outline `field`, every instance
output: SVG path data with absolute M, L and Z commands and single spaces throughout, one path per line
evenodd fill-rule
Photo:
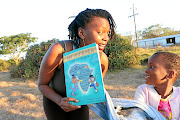
M 33 81 L 24 81 L 23 79 L 19 79 L 11 78 L 9 72 L 0 72 L 0 120 L 46 120 L 43 109 L 42 104 L 42 95 L 39 91 L 37 87 L 37 83 Z M 132 69 L 120 70 L 112 73 L 108 72 L 104 80 L 106 90 L 108 91 L 111 97 L 133 99 L 134 94 L 136 87 L 140 84 L 144 83 L 144 71 L 145 67 L 138 69 Z M 90 112 L 90 119 L 93 120 L 102 120 L 101 118 L 97 116 L 91 111 Z M 180 85 L 180 82 L 178 81 L 175 86 Z
M 46 120 L 42 105 L 42 95 L 39 91 L 37 87 L 37 81 L 28 80 L 24 80 L 19 78 L 12 78 L 11 79 L 10 74 L 7 70 L 6 72 L 0 72 L 0 120 Z M 106 89 L 109 93 L 112 98 L 120 98 L 133 99 L 134 94 L 136 89 L 138 85 L 144 83 L 144 79 L 146 66 L 141 66 L 143 67 L 135 68 L 128 68 L 128 69 L 111 72 L 108 71 L 104 79 L 105 87 Z M 142 59 L 145 59 L 149 57 L 153 52 L 163 50 L 160 47 L 159 49 L 148 51 L 145 49 L 139 49 L 141 50 L 137 52 L 145 58 Z M 91 111 L 90 112 L 90 120 L 102 120 L 101 118 L 96 115 Z M 173 48 L 167 50 L 176 53 L 179 54 L 180 49 L 179 48 Z M 175 86 L 180 86 L 180 80 L 178 80 L 175 84 Z M 139 52 L 147 53 L 142 55 L 143 54 Z M 127 113 L 125 112 L 126 113 L 121 113 L 123 114 Z
M 33 81 L 25 81 L 22 79 L 11 78 L 9 73 L 8 71 L 6 72 L 0 72 L 0 119 L 7 120 L 46 120 L 43 110 L 42 103 L 42 95 L 39 91 L 37 87 L 37 83 Z M 142 69 L 126 69 L 125 71 L 123 70 L 117 71 L 112 73 L 108 72 L 104 80 L 105 84 L 105 87 L 111 96 L 112 97 L 120 97 L 129 99 L 133 99 L 133 96 L 136 88 L 139 84 L 143 83 L 144 77 L 144 73 Z M 93 120 L 100 120 L 100 118 L 94 114 L 92 113 L 94 112 L 90 111 L 90 119 Z

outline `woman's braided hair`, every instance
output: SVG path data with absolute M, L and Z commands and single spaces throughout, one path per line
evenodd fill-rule
M 69 39 L 71 39 L 73 44 L 77 46 L 78 47 L 80 47 L 80 39 L 78 34 L 78 30 L 80 27 L 84 29 L 88 23 L 90 23 L 93 17 L 99 17 L 104 18 L 108 20 L 110 25 L 110 31 L 109 36 L 111 40 L 115 34 L 115 23 L 110 13 L 105 10 L 99 9 L 88 9 L 87 7 L 87 9 L 79 13 L 71 23 L 68 28 L 69 32 Z
M 158 53 L 154 53 L 153 56 L 155 55 L 158 56 L 156 55 L 161 55 L 162 59 L 163 57 L 165 68 L 168 70 L 175 70 L 176 72 L 176 79 L 180 77 L 180 56 L 179 56 L 176 54 L 169 52 L 156 52 Z

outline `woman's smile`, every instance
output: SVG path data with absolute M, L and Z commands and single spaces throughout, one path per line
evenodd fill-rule
M 102 50 L 103 51 L 106 45 L 100 44 L 98 44 L 99 48 L 99 50 Z

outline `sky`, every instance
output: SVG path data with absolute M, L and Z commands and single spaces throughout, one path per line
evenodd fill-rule
M 68 26 L 74 18 L 68 18 L 71 16 L 76 16 L 80 12 L 88 8 L 95 9 L 97 8 L 104 9 L 111 13 L 115 21 L 117 26 L 116 31 L 119 34 L 126 35 L 129 33 L 134 34 L 135 30 L 133 17 L 127 17 L 133 15 L 133 10 L 132 8 L 134 3 L 135 13 L 139 14 L 135 16 L 136 18 L 136 24 L 137 30 L 141 30 L 155 24 L 161 24 L 165 27 L 171 27 L 176 30 L 180 30 L 180 19 L 178 11 L 180 11 L 180 0 L 120 0 L 88 0 L 90 1 L 84 0 L 0 0 L 0 37 L 14 35 L 22 33 L 32 33 L 32 36 L 38 38 L 37 42 L 39 43 L 43 41 L 52 40 L 50 39 L 56 38 L 62 40 L 68 39 Z
M 115 21 L 117 26 L 116 31 L 118 34 L 125 35 L 129 35 L 129 33 L 134 34 L 135 32 L 134 21 L 133 17 L 127 17 L 133 15 L 133 10 L 132 8 L 134 3 L 135 13 L 139 14 L 135 16 L 136 20 L 136 24 L 137 30 L 141 30 L 148 27 L 152 25 L 160 24 L 164 27 L 170 27 L 176 30 L 180 30 L 180 17 L 178 12 L 180 11 L 180 0 L 0 0 L 0 37 L 9 36 L 18 34 L 23 33 L 32 33 L 32 37 L 37 37 L 38 39 L 36 43 L 40 43 L 44 41 L 45 42 L 54 38 L 61 40 L 68 40 L 68 25 L 72 22 L 73 18 L 68 18 L 71 16 L 76 16 L 80 12 L 87 8 L 96 9 L 104 9 L 111 13 Z M 1 59 L 7 59 L 7 56 L 0 56 Z

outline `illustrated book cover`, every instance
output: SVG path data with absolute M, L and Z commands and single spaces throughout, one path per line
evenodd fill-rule
M 78 103 L 74 102 L 70 102 L 70 104 L 77 105 L 84 105 L 102 102 L 105 102 L 105 96 L 103 80 L 102 76 L 102 72 L 101 68 L 99 52 L 98 45 L 95 43 L 88 45 L 71 51 L 63 54 L 64 70 L 65 77 L 66 91 L 67 97 L 71 97 L 76 99 L 80 101 Z

